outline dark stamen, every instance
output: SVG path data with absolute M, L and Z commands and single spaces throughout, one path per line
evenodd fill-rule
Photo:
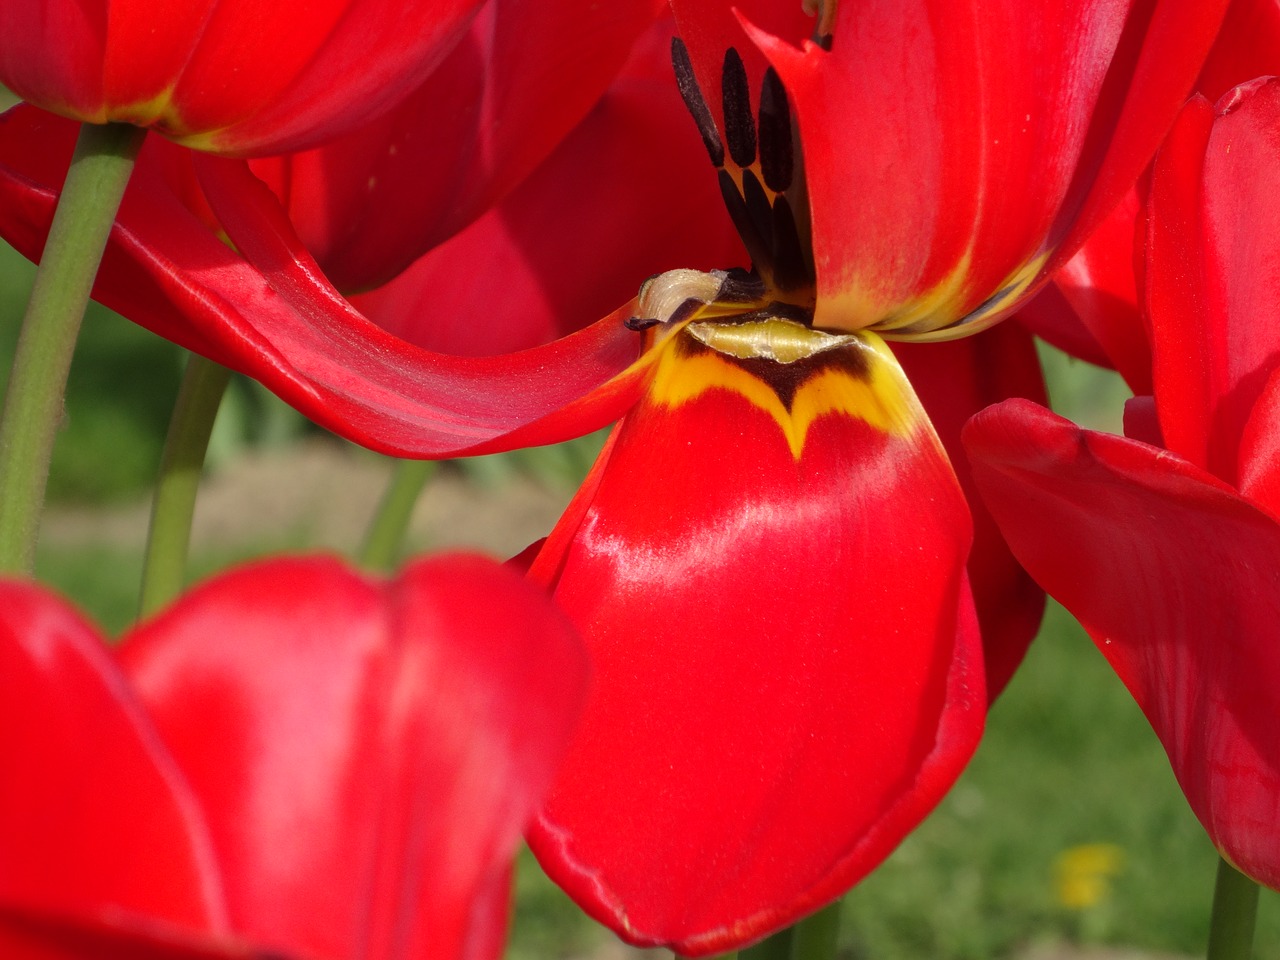
M 766 185 L 776 193 L 783 192 L 790 186 L 794 170 L 794 157 L 790 111 L 785 89 L 775 70 L 770 66 L 766 71 L 763 82 L 759 110 L 759 148 L 762 171 Z
M 672 59 L 679 91 L 686 106 L 694 120 L 713 164 L 721 168 L 724 163 L 724 147 L 710 110 L 698 86 L 686 46 L 678 36 L 672 39 Z
M 754 266 L 761 272 L 769 274 L 772 268 L 772 256 L 768 243 L 756 228 L 751 214 L 731 175 L 721 168 L 718 178 L 722 196 L 729 214 L 752 259 Z
M 742 170 L 742 192 L 746 207 L 757 234 L 768 242 L 773 236 L 773 215 L 768 197 L 753 171 Z M 769 242 L 770 250 L 774 249 L 771 241 Z M 771 255 L 770 260 L 774 259 Z
M 627 329 L 638 332 L 645 330 L 658 325 L 662 322 L 659 318 L 643 318 L 634 316 L 624 320 L 624 325 Z
M 730 155 L 737 165 L 746 168 L 754 162 L 756 155 L 756 132 L 750 104 L 750 95 L 746 70 L 739 55 L 732 46 L 726 52 L 723 63 L 722 78 L 722 101 L 726 139 Z
M 773 204 L 772 243 L 775 261 L 773 279 L 781 290 L 794 290 L 813 285 L 814 279 L 807 268 L 793 211 L 787 197 L 779 195 Z

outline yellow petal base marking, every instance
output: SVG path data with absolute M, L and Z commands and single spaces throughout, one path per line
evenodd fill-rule
M 883 341 L 874 333 L 828 334 L 779 317 L 736 324 L 694 323 L 659 347 L 660 353 L 649 388 L 650 400 L 673 409 L 716 388 L 735 392 L 772 417 L 784 435 L 794 459 L 800 460 L 810 427 L 822 416 L 841 415 L 860 421 L 887 435 L 906 438 L 925 417 L 902 371 Z

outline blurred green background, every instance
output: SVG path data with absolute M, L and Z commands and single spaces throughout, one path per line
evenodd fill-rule
M 886 863 L 845 899 L 845 956 L 870 960 L 955 960 L 1203 955 L 1216 858 L 1173 781 L 1162 751 L 1137 709 L 1086 637 L 1063 611 L 1053 607 L 1024 667 L 991 714 L 987 737 L 966 775 L 933 815 Z M 68 388 L 65 423 L 54 456 L 50 485 L 50 513 L 108 514 L 146 499 L 184 360 L 181 351 L 95 305 L 87 317 Z M 140 565 L 135 536 L 41 545 L 39 572 L 115 633 L 133 617 Z M 510 955 L 516 959 L 612 956 L 608 935 L 583 917 L 524 857 L 519 875 L 517 917 Z M 209 469 L 215 471 L 262 448 L 286 450 L 321 433 L 250 381 L 236 380 L 219 419 Z M 566 498 L 591 462 L 601 438 L 594 437 L 559 447 L 481 459 L 448 469 L 499 499 L 513 483 L 535 484 Z M 1125 391 L 1115 376 L 1045 350 L 1055 407 L 1087 425 L 1116 430 Z M 0 250 L 0 371 L 7 371 L 33 270 L 7 247 Z M 297 530 L 194 557 L 204 572 L 264 550 L 307 546 Z M 1280 956 L 1280 916 L 1273 893 L 1263 891 L 1256 956 Z M 1141 952 L 1097 952 L 1109 947 Z

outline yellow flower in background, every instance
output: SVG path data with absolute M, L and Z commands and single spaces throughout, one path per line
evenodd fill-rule
M 1110 879 L 1123 870 L 1125 856 L 1123 850 L 1117 845 L 1106 843 L 1093 843 L 1070 847 L 1060 853 L 1054 861 L 1054 886 L 1058 902 L 1069 909 L 1084 910 L 1094 906 L 1106 897 L 1110 891 Z

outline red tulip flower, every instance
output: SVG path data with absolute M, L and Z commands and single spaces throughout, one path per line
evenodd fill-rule
M 461 555 L 412 563 L 392 582 L 371 582 L 330 559 L 277 559 L 238 569 L 190 592 L 168 611 L 130 632 L 115 652 L 61 600 L 26 582 L 0 583 L 0 751 L 6 776 L 0 786 L 0 953 L 10 960 L 237 958 L 499 958 L 503 952 L 514 846 L 565 748 L 585 691 L 586 661 L 573 630 L 540 591 L 488 560 Z
M 435 457 L 552 442 L 627 416 L 533 567 L 588 637 L 598 676 L 584 726 L 531 840 L 546 867 L 586 908 L 636 943 L 668 943 L 686 955 L 714 953 L 758 938 L 834 898 L 876 865 L 939 800 L 979 738 L 988 694 L 1006 680 L 1034 627 L 1037 599 L 990 525 L 969 565 L 975 524 L 945 450 L 952 428 L 985 402 L 1041 389 L 1028 334 L 1012 326 L 956 343 L 907 345 L 895 356 L 885 340 L 947 340 L 990 327 L 1021 304 L 1109 213 L 1147 164 L 1195 78 L 1225 4 L 1101 0 L 972 8 L 926 0 L 913 4 L 841 3 L 815 24 L 756 3 L 735 14 L 709 2 L 676 8 L 687 51 L 679 82 L 718 170 L 712 175 L 745 244 L 731 261 L 668 260 L 640 297 L 593 326 L 512 354 L 483 349 L 532 298 L 541 309 L 586 282 L 614 238 L 641 245 L 674 217 L 702 230 L 701 195 L 671 180 L 672 199 L 648 201 L 638 223 L 588 215 L 561 233 L 566 210 L 615 171 L 547 161 L 561 202 L 539 205 L 519 192 L 440 248 L 401 303 L 420 307 L 375 325 L 329 284 L 274 195 L 239 163 L 198 157 L 199 180 L 234 253 L 159 188 L 126 199 L 98 295 L 148 326 L 258 378 L 323 425 L 386 452 Z M 3 224 L 22 249 L 37 249 L 50 199 L 44 161 L 30 146 L 9 150 L 1 188 L 21 212 Z M 637 138 L 619 156 L 636 171 L 700 149 L 689 128 L 681 136 Z M 443 352 L 433 338 L 455 323 L 473 346 Z M 47 144 L 49 133 L 27 129 L 22 142 Z
M 153 0 L 25 0 L 0 7 L 0 82 L 29 102 L 64 116 L 88 123 L 124 122 L 154 129 L 188 146 L 234 155 L 275 153 L 305 147 L 351 128 L 393 105 L 423 80 L 457 42 L 482 0 L 437 0 L 406 3 L 395 0 L 326 0 L 299 8 L 296 4 L 258 1 L 158 3 Z
M 1155 164 L 1148 207 L 1145 312 L 1151 339 L 1154 397 L 1130 402 L 1125 438 L 1085 431 L 1029 403 L 1008 402 L 976 416 L 964 434 L 980 487 L 1016 553 L 1034 576 L 1080 620 L 1140 705 L 1159 737 L 1190 805 L 1225 859 L 1266 886 L 1280 887 L 1280 666 L 1276 640 L 1280 614 L 1280 489 L 1278 429 L 1280 410 L 1280 214 L 1274 202 L 1280 183 L 1275 143 L 1280 129 L 1280 83 L 1268 78 L 1238 87 L 1213 107 L 1202 97 L 1189 102 Z

